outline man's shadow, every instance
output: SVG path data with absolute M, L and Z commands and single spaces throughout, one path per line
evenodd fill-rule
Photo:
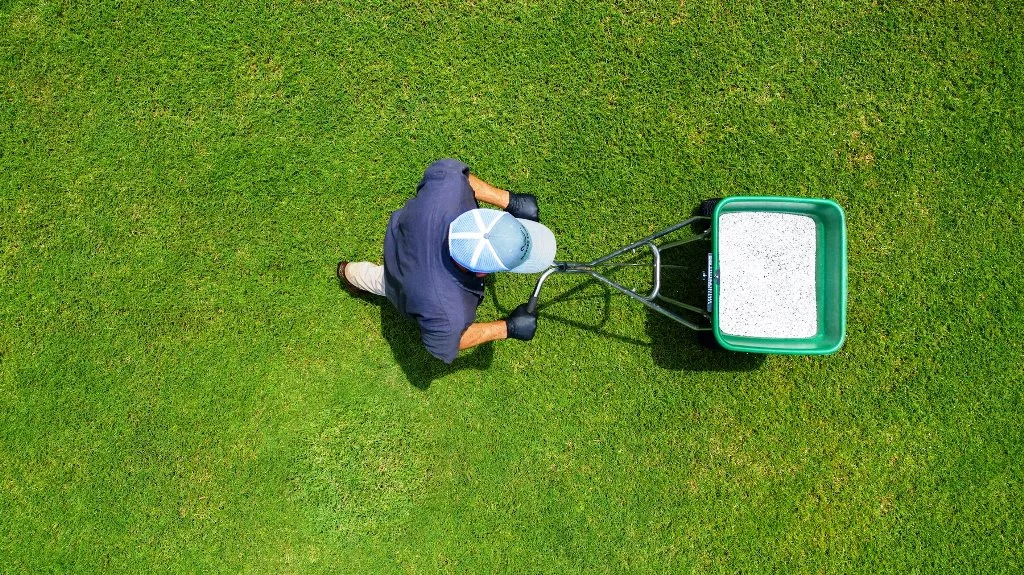
M 709 331 L 701 334 L 616 292 L 589 276 L 575 276 L 566 280 L 576 283 L 566 291 L 549 299 L 543 296 L 557 287 L 546 283 L 538 309 L 540 326 L 549 321 L 593 333 L 641 348 L 649 348 L 655 364 L 665 369 L 679 371 L 749 371 L 757 368 L 765 361 L 766 355 L 727 351 L 715 345 Z M 395 359 L 412 385 L 425 391 L 433 381 L 448 374 L 467 369 L 485 370 L 490 367 L 494 353 L 493 342 L 484 344 L 459 355 L 451 365 L 445 364 L 428 353 L 420 340 L 418 327 L 415 322 L 404 317 L 386 299 L 365 299 L 380 307 L 381 333 L 392 349 Z M 694 242 L 662 252 L 661 294 L 683 302 L 699 305 L 706 300 L 706 280 L 702 276 L 706 260 L 708 247 L 706 242 Z M 613 296 L 620 301 L 635 308 L 637 313 L 645 313 L 647 341 L 612 332 L 608 327 Z M 508 315 L 522 300 L 505 306 L 498 300 L 493 277 L 488 277 L 484 284 L 499 314 Z M 580 320 L 579 305 L 599 306 L 601 317 L 595 323 Z M 696 322 L 704 321 L 698 315 L 682 312 L 683 317 L 692 317 Z M 626 286 L 642 291 L 648 287 L 626 282 Z M 619 280 L 613 272 L 608 276 Z
M 422 390 L 426 390 L 434 380 L 454 372 L 466 369 L 486 370 L 493 360 L 493 343 L 486 343 L 478 346 L 469 351 L 460 353 L 452 364 L 448 365 L 431 355 L 421 342 L 418 325 L 398 312 L 387 300 L 379 299 L 373 302 L 380 307 L 381 329 L 382 335 L 391 348 L 395 359 L 412 385 Z

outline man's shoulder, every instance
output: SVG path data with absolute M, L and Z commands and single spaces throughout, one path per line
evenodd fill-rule
M 469 166 L 462 161 L 452 158 L 443 158 L 433 162 L 424 170 L 424 176 L 442 177 L 450 175 L 456 175 L 460 174 L 464 177 L 468 177 L 469 171 Z
M 462 334 L 475 319 L 477 308 L 480 302 L 480 298 L 462 288 L 454 278 L 448 277 L 445 270 L 436 270 L 404 287 L 409 310 L 419 326 L 423 343 L 432 354 L 449 363 L 457 353 Z
M 460 161 L 452 159 L 437 160 L 427 167 L 418 186 L 416 199 L 428 199 L 430 204 L 446 203 L 453 205 L 473 201 L 473 192 L 468 180 L 469 167 Z

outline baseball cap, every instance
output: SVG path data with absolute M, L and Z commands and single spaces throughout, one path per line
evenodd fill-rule
M 515 273 L 540 273 L 552 265 L 556 251 L 556 243 L 553 233 L 540 223 L 524 219 L 518 219 L 506 212 L 492 209 L 475 209 L 463 213 L 450 224 L 448 240 L 449 251 L 454 260 L 468 270 L 480 273 L 507 271 Z

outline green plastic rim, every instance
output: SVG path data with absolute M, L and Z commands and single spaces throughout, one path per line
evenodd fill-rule
M 840 349 L 845 339 L 847 296 L 847 245 L 845 215 L 841 207 L 831 200 L 819 199 L 751 196 L 725 198 L 716 205 L 712 219 L 712 253 L 713 285 L 712 327 L 715 338 L 722 347 L 732 351 L 769 354 L 806 355 L 821 355 L 834 353 Z M 718 256 L 719 251 L 718 222 L 721 215 L 736 212 L 777 212 L 811 217 L 816 223 L 816 262 L 815 266 L 818 331 L 814 336 L 807 338 L 753 338 L 724 333 L 719 329 L 718 307 L 720 270 Z

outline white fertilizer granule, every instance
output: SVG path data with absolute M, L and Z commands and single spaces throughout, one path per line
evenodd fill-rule
M 718 222 L 719 293 L 718 308 L 719 330 L 724 333 L 739 336 L 776 338 L 807 338 L 817 334 L 816 275 L 816 223 L 808 216 L 772 212 L 736 212 L 721 215 Z

